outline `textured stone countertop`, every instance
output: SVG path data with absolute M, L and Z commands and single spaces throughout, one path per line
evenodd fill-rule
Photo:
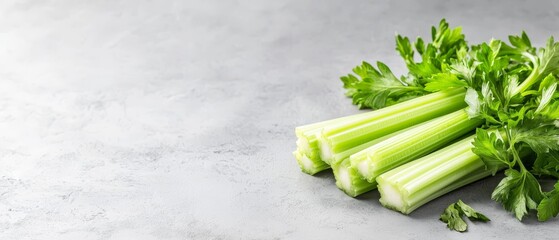
M 378 202 L 379 194 L 375 191 L 357 199 L 349 198 L 335 187 L 331 172 L 312 177 L 301 173 L 291 153 L 295 146 L 294 126 L 359 112 L 344 95 L 339 78 L 362 60 L 386 62 L 397 73 L 402 74 L 404 65 L 394 50 L 394 32 L 410 36 L 429 36 L 431 27 L 444 17 L 454 26 L 461 25 L 469 41 L 475 43 L 526 30 L 536 45 L 542 45 L 549 35 L 559 35 L 559 1 L 333 1 L 132 1 L 40 1 L 14 1 L 0 2 L 0 239 L 374 239 L 556 239 L 558 219 L 539 224 L 533 215 L 520 222 L 490 199 L 490 194 L 500 178 L 487 179 L 441 197 L 407 216 L 382 208 Z M 444 207 L 460 198 L 493 219 L 489 224 L 470 224 L 470 232 L 461 234 L 450 231 L 437 219 Z

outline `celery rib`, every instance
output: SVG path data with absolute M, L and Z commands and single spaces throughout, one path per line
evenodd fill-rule
M 386 135 L 443 115 L 453 112 L 466 106 L 464 99 L 465 93 L 464 89 L 452 89 L 431 94 L 416 98 L 412 101 L 407 101 L 375 111 L 369 117 L 357 119 L 353 121 L 346 121 L 331 125 L 326 126 L 320 131 L 317 134 L 320 157 L 324 161 L 330 164 L 335 164 L 343 159 L 334 159 L 335 155 L 346 150 Z
M 424 155 L 445 145 L 464 134 L 472 130 L 477 126 L 481 124 L 481 120 L 475 119 L 469 119 L 466 110 L 462 109 L 449 114 L 429 121 L 419 126 L 413 127 L 406 131 L 390 138 L 363 151 L 350 157 L 352 167 L 356 168 L 365 179 L 370 182 L 374 182 L 376 177 L 383 173 Z
M 473 138 L 475 136 L 470 136 L 447 147 L 414 161 L 387 172 L 377 177 L 378 188 L 381 195 L 380 201 L 383 206 L 408 214 L 428 202 L 455 189 L 481 179 L 490 175 L 490 171 L 486 170 L 483 161 L 471 151 Z
M 376 184 L 372 184 L 362 179 L 360 175 L 355 168 L 352 168 L 348 157 L 346 159 L 337 164 L 332 165 L 332 169 L 336 180 L 336 186 L 350 196 L 355 197 L 362 194 L 372 190 L 376 188 Z
M 302 171 L 308 174 L 313 175 L 317 173 L 330 168 L 330 165 L 320 159 L 319 151 L 316 137 L 316 133 L 320 131 L 323 127 L 341 122 L 354 120 L 367 117 L 372 113 L 367 111 L 366 113 L 358 114 L 334 119 L 297 127 L 295 131 L 297 138 L 296 144 L 298 149 L 293 154 L 298 164 Z
M 349 158 L 352 154 L 362 151 L 362 150 L 379 143 L 406 130 L 402 130 L 397 132 L 384 136 L 368 142 L 347 150 L 334 156 L 334 160 L 338 158 L 343 160 L 331 165 L 336 181 L 336 185 L 347 194 L 353 197 L 357 196 L 364 193 L 376 188 L 376 184 L 372 184 L 362 179 L 362 178 L 356 169 L 351 167 L 350 163 Z
M 294 151 L 293 154 L 296 159 L 296 160 L 302 171 L 310 175 L 313 175 L 317 173 L 330 168 L 330 165 L 327 164 L 321 160 L 316 158 L 311 157 L 299 151 Z

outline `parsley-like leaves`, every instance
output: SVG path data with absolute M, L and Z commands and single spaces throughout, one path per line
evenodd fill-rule
M 459 199 L 458 202 L 454 203 L 447 207 L 443 213 L 440 217 L 440 220 L 446 223 L 448 228 L 456 231 L 463 232 L 467 230 L 467 224 L 462 217 L 464 216 L 468 217 L 471 221 L 477 221 L 486 222 L 491 220 L 486 216 L 476 211 L 468 205 Z
M 559 179 L 559 151 L 550 151 L 550 152 L 543 154 L 539 154 L 534 164 L 532 172 L 538 175 L 542 175 L 551 176 L 556 178 Z
M 398 79 L 386 65 L 381 62 L 377 62 L 377 69 L 367 62 L 363 62 L 360 66 L 355 67 L 353 70 L 354 74 L 350 74 L 341 78 L 347 91 L 347 95 L 352 97 L 353 103 L 359 106 L 359 108 L 371 108 L 376 109 L 384 107 L 422 95 L 426 93 L 421 86 L 417 85 L 414 81 L 404 78 Z
M 545 221 L 551 218 L 551 217 L 555 217 L 558 215 L 559 211 L 559 182 L 557 183 L 556 183 L 553 190 L 546 194 L 545 198 L 542 200 L 537 209 L 538 211 L 538 220 L 541 221 Z
M 509 166 L 511 164 L 505 144 L 503 139 L 499 132 L 489 132 L 486 130 L 479 128 L 476 132 L 476 136 L 473 143 L 474 147 L 472 150 L 476 154 L 483 160 L 487 168 L 487 169 L 491 170 L 493 175 L 505 166 Z
M 547 193 L 542 192 L 540 184 L 534 176 L 548 176 L 559 178 L 559 80 L 559 43 L 550 37 L 545 47 L 539 49 L 533 46 L 527 34 L 523 32 L 517 36 L 509 36 L 508 43 L 500 40 L 494 40 L 469 47 L 460 27 L 450 28 L 446 20 L 442 19 L 438 26 L 431 29 L 431 43 L 418 37 L 413 43 L 410 38 L 396 35 L 396 49 L 403 59 L 408 69 L 408 73 L 398 79 L 385 64 L 378 62 L 375 67 L 365 62 L 353 69 L 353 73 L 341 78 L 347 91 L 347 95 L 353 97 L 353 103 L 362 108 L 380 108 L 433 92 L 454 88 L 467 88 L 465 101 L 468 105 L 467 111 L 470 118 L 480 118 L 485 120 L 485 125 L 477 130 L 473 145 L 472 151 L 479 156 L 489 170 L 494 174 L 499 170 L 506 169 L 504 178 L 493 192 L 492 197 L 521 220 L 530 210 L 537 209 L 539 220 L 544 221 L 557 215 L 559 207 L 559 182 L 555 185 L 555 189 Z M 445 210 L 444 217 L 453 229 L 466 229 L 467 226 L 460 216 L 465 212 L 458 204 Z
M 530 172 L 521 170 L 521 172 L 514 169 L 509 169 L 505 171 L 506 177 L 500 182 L 492 194 L 492 199 L 502 203 L 506 210 L 513 212 L 518 220 L 522 220 L 523 216 L 527 214 L 529 209 L 535 210 L 543 197 L 542 191 L 538 182 Z
M 404 60 L 409 71 L 408 75 L 397 78 L 385 64 L 378 62 L 376 68 L 366 62 L 354 68 L 352 74 L 341 77 L 347 95 L 353 98 L 353 104 L 361 108 L 380 108 L 421 96 L 433 91 L 438 91 L 453 87 L 463 87 L 468 86 L 454 76 L 450 71 L 464 71 L 463 67 L 457 65 L 455 70 L 450 64 L 461 55 L 464 55 L 468 46 L 460 27 L 451 29 L 444 18 L 437 27 L 432 27 L 432 42 L 426 43 L 419 37 L 413 46 L 408 37 L 396 35 L 396 49 Z M 420 63 L 415 61 L 416 52 L 421 59 Z

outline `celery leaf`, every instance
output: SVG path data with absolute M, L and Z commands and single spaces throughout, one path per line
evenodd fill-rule
M 555 125 L 553 121 L 546 121 L 539 119 L 526 119 L 520 125 L 515 128 L 513 128 L 514 132 L 513 133 L 515 142 L 524 142 L 528 144 L 534 151 L 540 154 L 544 154 L 549 152 L 551 150 L 559 150 L 559 128 Z
M 540 175 L 542 175 L 551 176 L 559 179 L 559 151 L 550 151 L 550 152 L 543 154 L 538 154 L 532 170 L 535 174 Z
M 455 74 L 447 73 L 437 73 L 439 74 L 434 74 L 431 79 L 425 86 L 425 90 L 427 91 L 434 92 L 443 90 L 451 88 L 463 87 L 467 87 L 469 85 L 465 82 L 460 80 Z
M 555 185 L 553 190 L 546 194 L 545 198 L 541 201 L 537 208 L 538 214 L 537 214 L 539 222 L 540 221 L 545 221 L 551 218 L 551 217 L 555 217 L 558 215 L 559 211 L 559 183 L 558 181 Z
M 476 211 L 471 207 L 460 200 L 459 201 L 448 206 L 440 217 L 440 220 L 447 223 L 447 227 L 452 230 L 463 232 L 467 230 L 467 224 L 462 217 L 464 216 L 468 217 L 472 221 L 477 221 L 486 222 L 491 220 L 483 214 Z
M 489 132 L 486 130 L 478 128 L 476 132 L 476 136 L 473 143 L 474 147 L 472 151 L 481 158 L 484 162 L 488 170 L 491 170 L 493 175 L 505 165 L 511 165 L 508 155 L 506 147 L 503 140 L 501 136 L 494 132 Z
M 523 216 L 527 214 L 530 209 L 535 210 L 540 202 L 544 197 L 538 182 L 530 172 L 521 170 L 521 172 L 514 169 L 509 169 L 505 171 L 506 177 L 502 179 L 492 194 L 492 199 L 502 204 L 506 210 L 513 212 L 518 220 L 522 220 Z
M 456 208 L 456 203 L 452 204 L 444 210 L 444 213 L 440 216 L 440 220 L 445 223 L 446 223 L 448 228 L 456 231 L 463 232 L 467 230 L 467 224 L 462 218 L 460 211 Z
M 456 207 L 460 209 L 464 214 L 466 216 L 471 220 L 473 221 L 477 221 L 486 222 L 491 220 L 483 214 L 476 211 L 471 207 L 463 202 L 464 201 L 459 200 L 456 204 Z
M 377 62 L 377 68 L 364 61 L 360 66 L 355 67 L 352 72 L 355 74 L 350 74 L 341 78 L 348 95 L 353 98 L 353 103 L 357 105 L 361 108 L 371 108 L 376 109 L 391 105 L 415 97 L 423 95 L 428 92 L 423 90 L 423 87 L 417 85 L 412 80 L 404 79 L 398 79 L 386 65 L 381 62 Z

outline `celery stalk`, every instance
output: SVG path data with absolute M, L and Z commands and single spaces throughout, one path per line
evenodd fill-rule
M 376 188 L 376 183 L 370 183 L 363 179 L 356 169 L 351 167 L 350 161 L 348 157 L 346 159 L 336 164 L 332 165 L 332 169 L 336 180 L 336 184 L 338 188 L 345 192 L 348 196 L 355 197 Z
M 350 121 L 354 121 L 359 119 L 366 118 L 374 112 L 367 112 L 365 113 L 357 114 L 338 118 L 311 124 L 300 126 L 295 128 L 295 133 L 298 139 L 297 142 L 297 147 L 301 150 L 305 152 L 309 152 L 313 150 L 312 148 L 319 148 L 316 144 L 316 134 L 322 130 L 323 128 L 327 126 Z
M 401 166 L 385 173 L 376 178 L 381 196 L 380 201 L 383 206 L 408 214 L 419 207 L 432 200 L 455 189 L 491 175 L 491 171 L 485 169 L 483 161 L 475 154 L 471 150 L 474 136 L 470 136 L 438 151 L 417 160 Z
M 443 115 L 453 112 L 466 106 L 464 99 L 465 93 L 464 89 L 459 88 L 433 93 L 388 107 L 373 111 L 371 115 L 365 118 L 356 119 L 352 121 L 345 121 L 326 126 L 317 134 L 319 150 L 321 159 L 330 164 L 334 164 L 344 159 L 333 159 L 337 154 L 362 144 L 386 135 Z
M 406 129 L 399 131 L 376 139 L 360 145 L 342 152 L 334 156 L 334 159 L 344 159 L 331 165 L 336 181 L 336 185 L 343 191 L 350 196 L 355 197 L 376 188 L 376 183 L 370 183 L 364 180 L 356 169 L 351 167 L 349 157 L 354 154 L 383 141 L 399 134 L 408 130 Z
M 348 116 L 306 125 L 297 127 L 295 130 L 296 135 L 298 139 L 296 140 L 297 150 L 293 154 L 298 164 L 302 171 L 308 174 L 313 175 L 317 173 L 330 168 L 329 164 L 326 163 L 320 159 L 318 144 L 316 133 L 322 130 L 323 127 L 342 122 L 353 121 L 358 119 L 365 118 L 372 114 L 371 112 L 364 113 Z
M 465 109 L 461 109 L 457 111 L 449 114 L 429 121 L 423 124 L 419 127 L 413 127 L 408 130 L 401 133 L 351 156 L 350 159 L 352 167 L 356 168 L 363 177 L 368 181 L 372 183 L 381 174 L 426 154 L 439 148 L 470 131 L 482 123 L 480 119 L 469 119 Z
M 310 175 L 313 175 L 317 173 L 330 168 L 330 165 L 327 164 L 318 158 L 309 156 L 302 152 L 298 150 L 293 152 L 293 154 L 296 159 L 296 160 L 302 171 Z

